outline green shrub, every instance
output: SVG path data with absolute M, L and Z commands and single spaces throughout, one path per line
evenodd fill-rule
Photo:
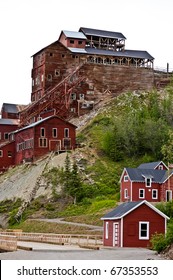
M 153 235 L 151 239 L 152 247 L 152 249 L 158 252 L 159 253 L 164 250 L 167 246 L 167 241 L 164 234 L 157 234 L 157 233 Z

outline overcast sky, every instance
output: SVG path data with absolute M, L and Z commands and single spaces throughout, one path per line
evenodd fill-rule
M 27 104 L 30 102 L 31 84 L 32 55 L 41 49 L 55 41 L 59 38 L 61 30 L 78 31 L 80 27 L 86 27 L 121 32 L 126 38 L 126 49 L 147 50 L 155 59 L 155 66 L 166 68 L 167 62 L 173 71 L 173 35 L 172 31 L 173 25 L 173 0 L 74 0 L 0 0 L 0 51 L 1 55 L 0 64 L 0 80 L 1 84 L 0 91 L 0 109 L 3 103 Z

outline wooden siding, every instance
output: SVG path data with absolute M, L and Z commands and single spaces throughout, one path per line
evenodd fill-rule
M 165 233 L 165 219 L 145 204 L 143 204 L 123 218 L 123 247 L 150 247 L 150 240 L 153 234 L 158 233 Z M 140 240 L 139 237 L 139 222 L 142 221 L 149 222 L 149 240 Z
M 4 145 L 0 147 L 1 154 L 2 156 L 0 158 L 0 172 L 3 172 L 9 168 L 9 166 L 13 166 L 15 163 L 14 159 L 15 157 L 15 143 L 13 142 L 5 144 Z
M 16 130 L 18 127 L 17 125 L 4 125 L 4 124 L 2 125 L 1 123 L 0 128 L 0 144 L 8 140 L 9 139 L 5 139 L 5 134 L 8 133 L 9 133 Z

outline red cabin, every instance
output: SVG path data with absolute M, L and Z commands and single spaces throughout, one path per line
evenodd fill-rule
M 104 231 L 103 242 L 104 246 L 119 247 L 149 247 L 151 246 L 150 242 L 152 235 L 156 233 L 160 233 L 165 234 L 167 229 L 167 220 L 170 218 L 167 216 L 151 204 L 145 200 L 141 201 L 135 202 L 128 202 L 121 204 L 112 211 L 108 213 L 102 218 L 101 218 L 104 222 Z

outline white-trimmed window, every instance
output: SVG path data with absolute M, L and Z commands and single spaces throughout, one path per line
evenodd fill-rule
M 159 165 L 158 168 L 159 170 L 163 170 L 163 165 Z
M 139 239 L 148 240 L 149 238 L 149 222 L 144 221 L 140 221 L 139 224 Z
M 41 127 L 43 128 L 40 128 L 40 137 L 45 137 L 45 128 Z
M 76 93 L 71 93 L 71 98 L 72 100 L 76 100 Z
M 57 138 L 58 134 L 57 132 L 57 128 L 52 128 L 52 136 L 53 138 Z
M 67 138 L 69 137 L 69 128 L 65 128 L 64 131 L 64 137 Z
M 152 189 L 152 199 L 158 199 L 158 190 L 156 189 Z
M 108 239 L 109 237 L 109 222 L 105 222 L 105 239 Z
M 146 177 L 145 181 L 146 185 L 146 187 L 151 187 L 151 185 L 152 179 L 150 177 Z
M 46 148 L 47 146 L 47 138 L 39 138 L 39 147 L 43 147 Z
M 140 199 L 144 199 L 145 197 L 145 190 L 143 189 L 139 189 L 139 197 Z
M 129 175 L 125 175 L 124 178 L 124 182 L 128 182 L 129 177 L 127 176 Z
M 124 189 L 124 198 L 127 199 L 128 197 L 128 189 Z
M 3 157 L 3 150 L 0 150 L 0 157 Z

